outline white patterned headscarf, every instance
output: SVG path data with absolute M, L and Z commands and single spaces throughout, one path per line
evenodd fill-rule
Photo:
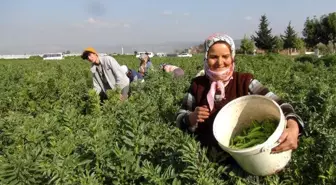
M 223 42 L 227 43 L 230 47 L 231 51 L 231 56 L 233 61 L 234 61 L 235 55 L 235 45 L 233 39 L 229 36 L 225 34 L 223 34 L 215 33 L 207 38 L 205 41 L 204 45 L 205 49 L 204 62 L 204 68 L 205 72 L 210 79 L 210 80 L 214 80 L 216 76 L 217 77 L 220 77 L 223 81 L 227 81 L 227 74 L 223 72 L 222 74 L 211 71 L 209 68 L 207 60 L 208 60 L 208 54 L 209 50 L 215 43 L 219 42 Z M 233 66 L 234 68 L 234 63 Z
M 232 38 L 229 36 L 225 34 L 216 33 L 212 35 L 211 35 L 206 39 L 204 44 L 205 50 L 205 59 L 207 59 L 208 52 L 211 46 L 220 41 L 225 42 L 230 45 L 231 49 L 231 54 L 234 59 L 235 55 L 235 44 Z
M 215 100 L 216 101 L 221 101 L 224 97 L 225 99 L 225 88 L 233 77 L 232 77 L 235 65 L 234 63 L 235 51 L 235 45 L 233 39 L 229 36 L 225 34 L 223 34 L 215 33 L 207 38 L 205 41 L 204 45 L 205 49 L 204 64 L 204 69 L 206 76 L 210 79 L 211 83 L 211 87 L 210 90 L 207 95 L 207 99 L 208 101 L 210 110 L 212 110 L 214 105 Z M 233 62 L 229 69 L 224 70 L 226 71 L 217 72 L 210 70 L 209 66 L 208 65 L 208 53 L 210 48 L 217 42 L 223 42 L 227 43 L 230 47 L 231 51 L 232 62 Z M 220 94 L 215 96 L 216 92 L 220 92 Z
M 140 60 L 142 60 L 146 61 L 148 59 L 148 55 L 144 54 L 141 54 L 139 57 Z

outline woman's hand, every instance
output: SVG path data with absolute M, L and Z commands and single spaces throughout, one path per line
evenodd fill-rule
M 196 123 L 203 122 L 209 117 L 210 113 L 209 108 L 208 110 L 207 106 L 203 106 L 201 107 L 196 107 L 194 111 L 190 114 L 189 115 L 189 120 L 191 125 L 195 125 Z
M 280 144 L 276 147 L 272 149 L 272 153 L 277 153 L 293 149 L 297 149 L 298 145 L 299 127 L 297 121 L 293 119 L 289 119 L 288 121 L 287 119 L 287 127 L 284 131 L 280 137 L 278 141 Z

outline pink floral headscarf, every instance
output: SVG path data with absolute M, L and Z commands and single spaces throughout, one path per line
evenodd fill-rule
M 221 34 L 217 33 L 210 36 L 206 39 L 204 44 L 205 50 L 204 64 L 204 68 L 206 76 L 210 79 L 211 83 L 211 87 L 210 90 L 207 95 L 207 99 L 209 104 L 210 111 L 211 110 L 213 109 L 215 100 L 220 100 L 224 98 L 225 100 L 225 88 L 233 77 L 232 76 L 235 66 L 234 62 L 235 52 L 235 45 L 233 39 L 229 36 L 225 34 Z M 209 67 L 207 62 L 208 58 L 208 53 L 211 46 L 220 41 L 226 42 L 230 46 L 231 50 L 231 55 L 233 63 L 230 68 L 220 72 L 211 71 Z M 215 94 L 218 89 L 220 91 L 220 95 L 216 95 L 215 99 Z

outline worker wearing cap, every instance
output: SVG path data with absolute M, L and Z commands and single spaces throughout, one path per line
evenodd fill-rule
M 114 90 L 118 88 L 121 89 L 121 94 L 120 98 L 123 100 L 128 97 L 129 89 L 129 79 L 117 61 L 113 57 L 109 56 L 99 56 L 94 48 L 89 47 L 85 49 L 81 56 L 83 60 L 87 60 L 92 63 L 91 70 L 93 77 L 93 85 L 96 92 L 100 95 L 102 99 L 107 98 L 106 90 L 110 89 Z

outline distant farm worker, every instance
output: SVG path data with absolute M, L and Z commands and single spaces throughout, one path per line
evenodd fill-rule
M 148 52 L 144 53 L 147 55 L 148 59 L 147 64 L 146 62 L 146 66 L 147 72 L 149 70 L 153 70 L 154 69 L 152 64 L 151 59 Z
M 165 64 L 161 64 L 160 67 L 163 71 L 170 73 L 173 73 L 173 77 L 177 78 L 178 77 L 183 77 L 184 75 L 184 71 L 179 67 L 173 65 L 167 64 L 163 63 Z
M 135 70 L 131 69 L 129 69 L 127 73 L 128 78 L 129 76 L 130 82 L 134 82 L 140 80 L 138 81 L 144 82 L 144 79 L 142 75 Z
M 110 89 L 114 90 L 118 88 L 121 89 L 120 96 L 120 100 L 124 100 L 128 98 L 129 90 L 129 79 L 117 61 L 112 57 L 107 55 L 105 56 L 99 56 L 95 49 L 91 47 L 87 47 L 83 52 L 81 56 L 83 60 L 87 60 L 92 63 L 91 70 L 93 77 L 93 85 L 95 90 L 100 96 L 102 100 L 107 98 L 106 90 Z
M 284 114 L 287 121 L 287 127 L 282 134 L 278 141 L 280 144 L 271 150 L 274 153 L 298 148 L 298 138 L 301 133 L 304 133 L 304 124 L 301 118 L 295 112 L 293 108 L 290 104 L 285 102 L 254 78 L 252 74 L 237 72 L 235 71 L 235 47 L 233 39 L 227 35 L 223 34 L 214 34 L 207 38 L 204 44 L 205 48 L 204 65 L 205 75 L 196 77 L 192 79 L 190 87 L 183 100 L 182 105 L 176 116 L 177 126 L 182 129 L 195 134 L 201 145 L 211 149 L 215 149 L 218 151 L 222 151 L 217 142 L 213 134 L 213 122 L 219 110 L 231 101 L 242 96 L 253 94 L 263 95 L 272 99 L 279 104 Z
M 138 72 L 142 75 L 142 77 L 146 76 L 148 72 L 147 67 L 147 63 L 149 59 L 148 55 L 144 54 L 141 54 L 139 58 L 140 62 L 140 64 Z
M 137 72 L 135 71 L 137 70 L 129 69 L 126 65 L 122 65 L 121 67 L 123 71 L 127 76 L 130 80 L 130 84 L 131 83 L 135 81 L 138 81 L 139 80 L 143 82 L 143 78 L 141 74 Z

